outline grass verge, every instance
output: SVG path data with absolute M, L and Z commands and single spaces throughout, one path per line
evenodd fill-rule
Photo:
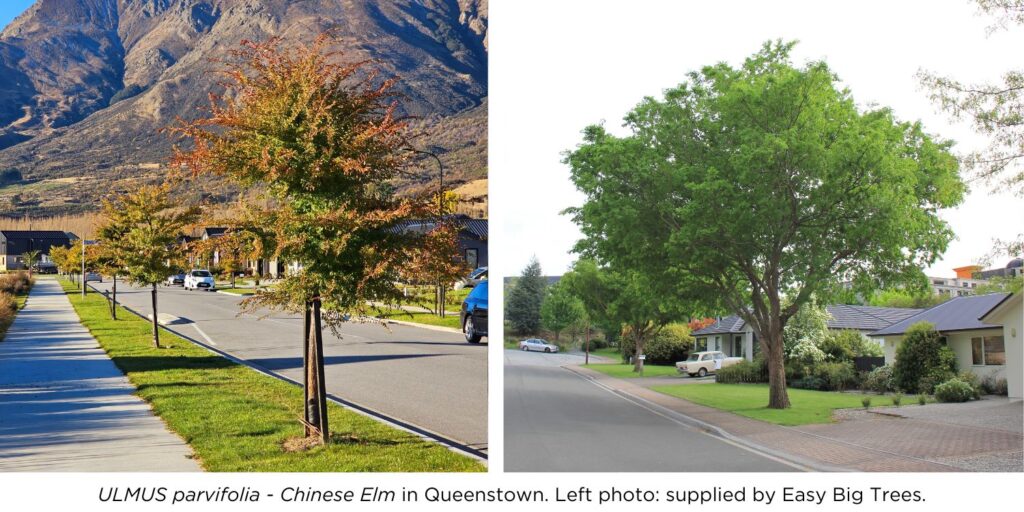
M 255 294 L 254 288 L 218 288 L 218 291 L 232 294 L 246 296 L 250 296 Z
M 634 365 L 630 364 L 619 364 L 593 363 L 588 365 L 582 365 L 586 368 L 603 373 L 612 377 L 619 378 L 637 378 L 642 376 L 633 372 Z M 645 365 L 642 377 L 654 377 L 677 376 L 679 375 L 674 366 L 667 366 Z
M 431 313 L 408 312 L 404 310 L 386 308 L 377 313 L 377 318 L 389 319 L 429 325 L 446 327 L 454 329 L 461 329 L 460 320 L 459 315 L 448 315 L 443 318 Z
M 863 407 L 862 400 L 865 396 L 871 397 L 871 407 L 893 405 L 889 396 L 871 394 L 830 392 L 789 388 L 788 392 L 792 408 L 781 410 L 767 408 L 769 390 L 766 384 L 715 384 L 713 385 L 672 385 L 651 387 L 655 391 L 681 398 L 700 404 L 766 422 L 789 426 L 832 422 L 832 412 L 836 409 Z M 904 405 L 910 400 L 904 399 Z
M 303 436 L 298 419 L 301 415 L 302 390 L 298 387 L 259 373 L 209 352 L 167 331 L 160 333 L 165 348 L 157 349 L 152 346 L 150 324 L 122 308 L 117 322 L 110 319 L 107 303 L 100 294 L 89 294 L 84 300 L 78 293 L 68 293 L 69 298 L 83 323 L 137 389 L 137 394 L 151 405 L 154 412 L 192 447 L 204 469 L 212 471 L 338 472 L 357 471 L 387 472 L 392 471 L 485 471 L 478 461 L 329 403 L 329 418 L 335 442 L 303 451 L 284 451 L 285 441 Z M 65 291 L 74 291 L 74 284 L 62 281 Z

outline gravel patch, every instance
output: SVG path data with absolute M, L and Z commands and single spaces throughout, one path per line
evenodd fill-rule
M 1014 452 L 1003 452 L 970 456 L 933 458 L 934 461 L 951 465 L 968 471 L 987 472 L 1020 472 L 1024 471 L 1024 451 L 1016 451 Z

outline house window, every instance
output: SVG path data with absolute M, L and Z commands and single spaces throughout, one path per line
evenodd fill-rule
M 732 354 L 733 357 L 745 357 L 744 351 L 743 338 L 742 336 L 735 336 Z
M 465 250 L 465 260 L 470 268 L 470 269 L 474 269 L 478 268 L 478 249 L 474 248 L 470 248 Z
M 1005 344 L 1002 336 L 987 336 L 983 337 L 976 337 L 971 339 L 972 361 L 972 365 L 1005 365 Z
M 721 337 L 719 336 L 715 336 L 714 339 L 714 346 L 713 350 L 718 351 L 722 350 L 721 349 Z

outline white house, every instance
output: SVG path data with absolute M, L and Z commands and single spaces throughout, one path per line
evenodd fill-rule
M 695 350 L 716 350 L 724 352 L 728 357 L 743 357 L 752 361 L 758 346 L 756 335 L 751 326 L 738 316 L 734 315 L 720 319 L 710 326 L 693 332 L 695 340 Z M 859 332 L 865 337 L 881 328 L 922 312 L 922 309 L 895 308 L 838 304 L 825 307 L 829 315 L 828 326 L 829 330 L 851 330 Z
M 982 295 L 957 297 L 872 333 L 872 337 L 883 340 L 886 365 L 895 362 L 897 348 L 910 326 L 922 321 L 932 323 L 935 329 L 943 335 L 946 343 L 956 354 L 959 368 L 970 370 L 981 377 L 990 377 L 994 379 L 1006 379 L 1009 397 L 1022 398 L 1022 376 L 1024 372 L 1024 354 L 1022 350 L 1021 338 L 1024 334 L 1022 322 L 1022 302 L 1020 294 L 995 293 Z

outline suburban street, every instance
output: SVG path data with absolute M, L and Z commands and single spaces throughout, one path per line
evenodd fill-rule
M 505 471 L 614 471 L 618 472 L 697 471 L 747 472 L 754 471 L 794 471 L 793 467 L 753 452 L 679 422 L 601 387 L 560 366 L 570 364 L 582 364 L 584 358 L 570 354 L 551 354 L 505 350 Z
M 487 451 L 487 343 L 473 345 L 465 342 L 461 334 L 394 324 L 385 327 L 377 323 L 350 323 L 341 328 L 341 337 L 334 336 L 329 329 L 324 329 L 324 352 L 327 392 L 399 421 L 411 424 L 480 451 Z M 227 294 L 184 290 L 180 287 L 160 286 L 158 298 L 159 313 L 179 316 L 186 321 L 169 328 L 259 367 L 299 381 L 302 375 L 302 320 L 299 315 L 274 313 L 264 318 L 259 314 L 239 314 L 241 297 Z M 146 316 L 151 312 L 149 289 L 132 288 L 119 281 L 117 298 L 120 303 Z M 109 290 L 111 282 L 92 283 L 99 290 Z

